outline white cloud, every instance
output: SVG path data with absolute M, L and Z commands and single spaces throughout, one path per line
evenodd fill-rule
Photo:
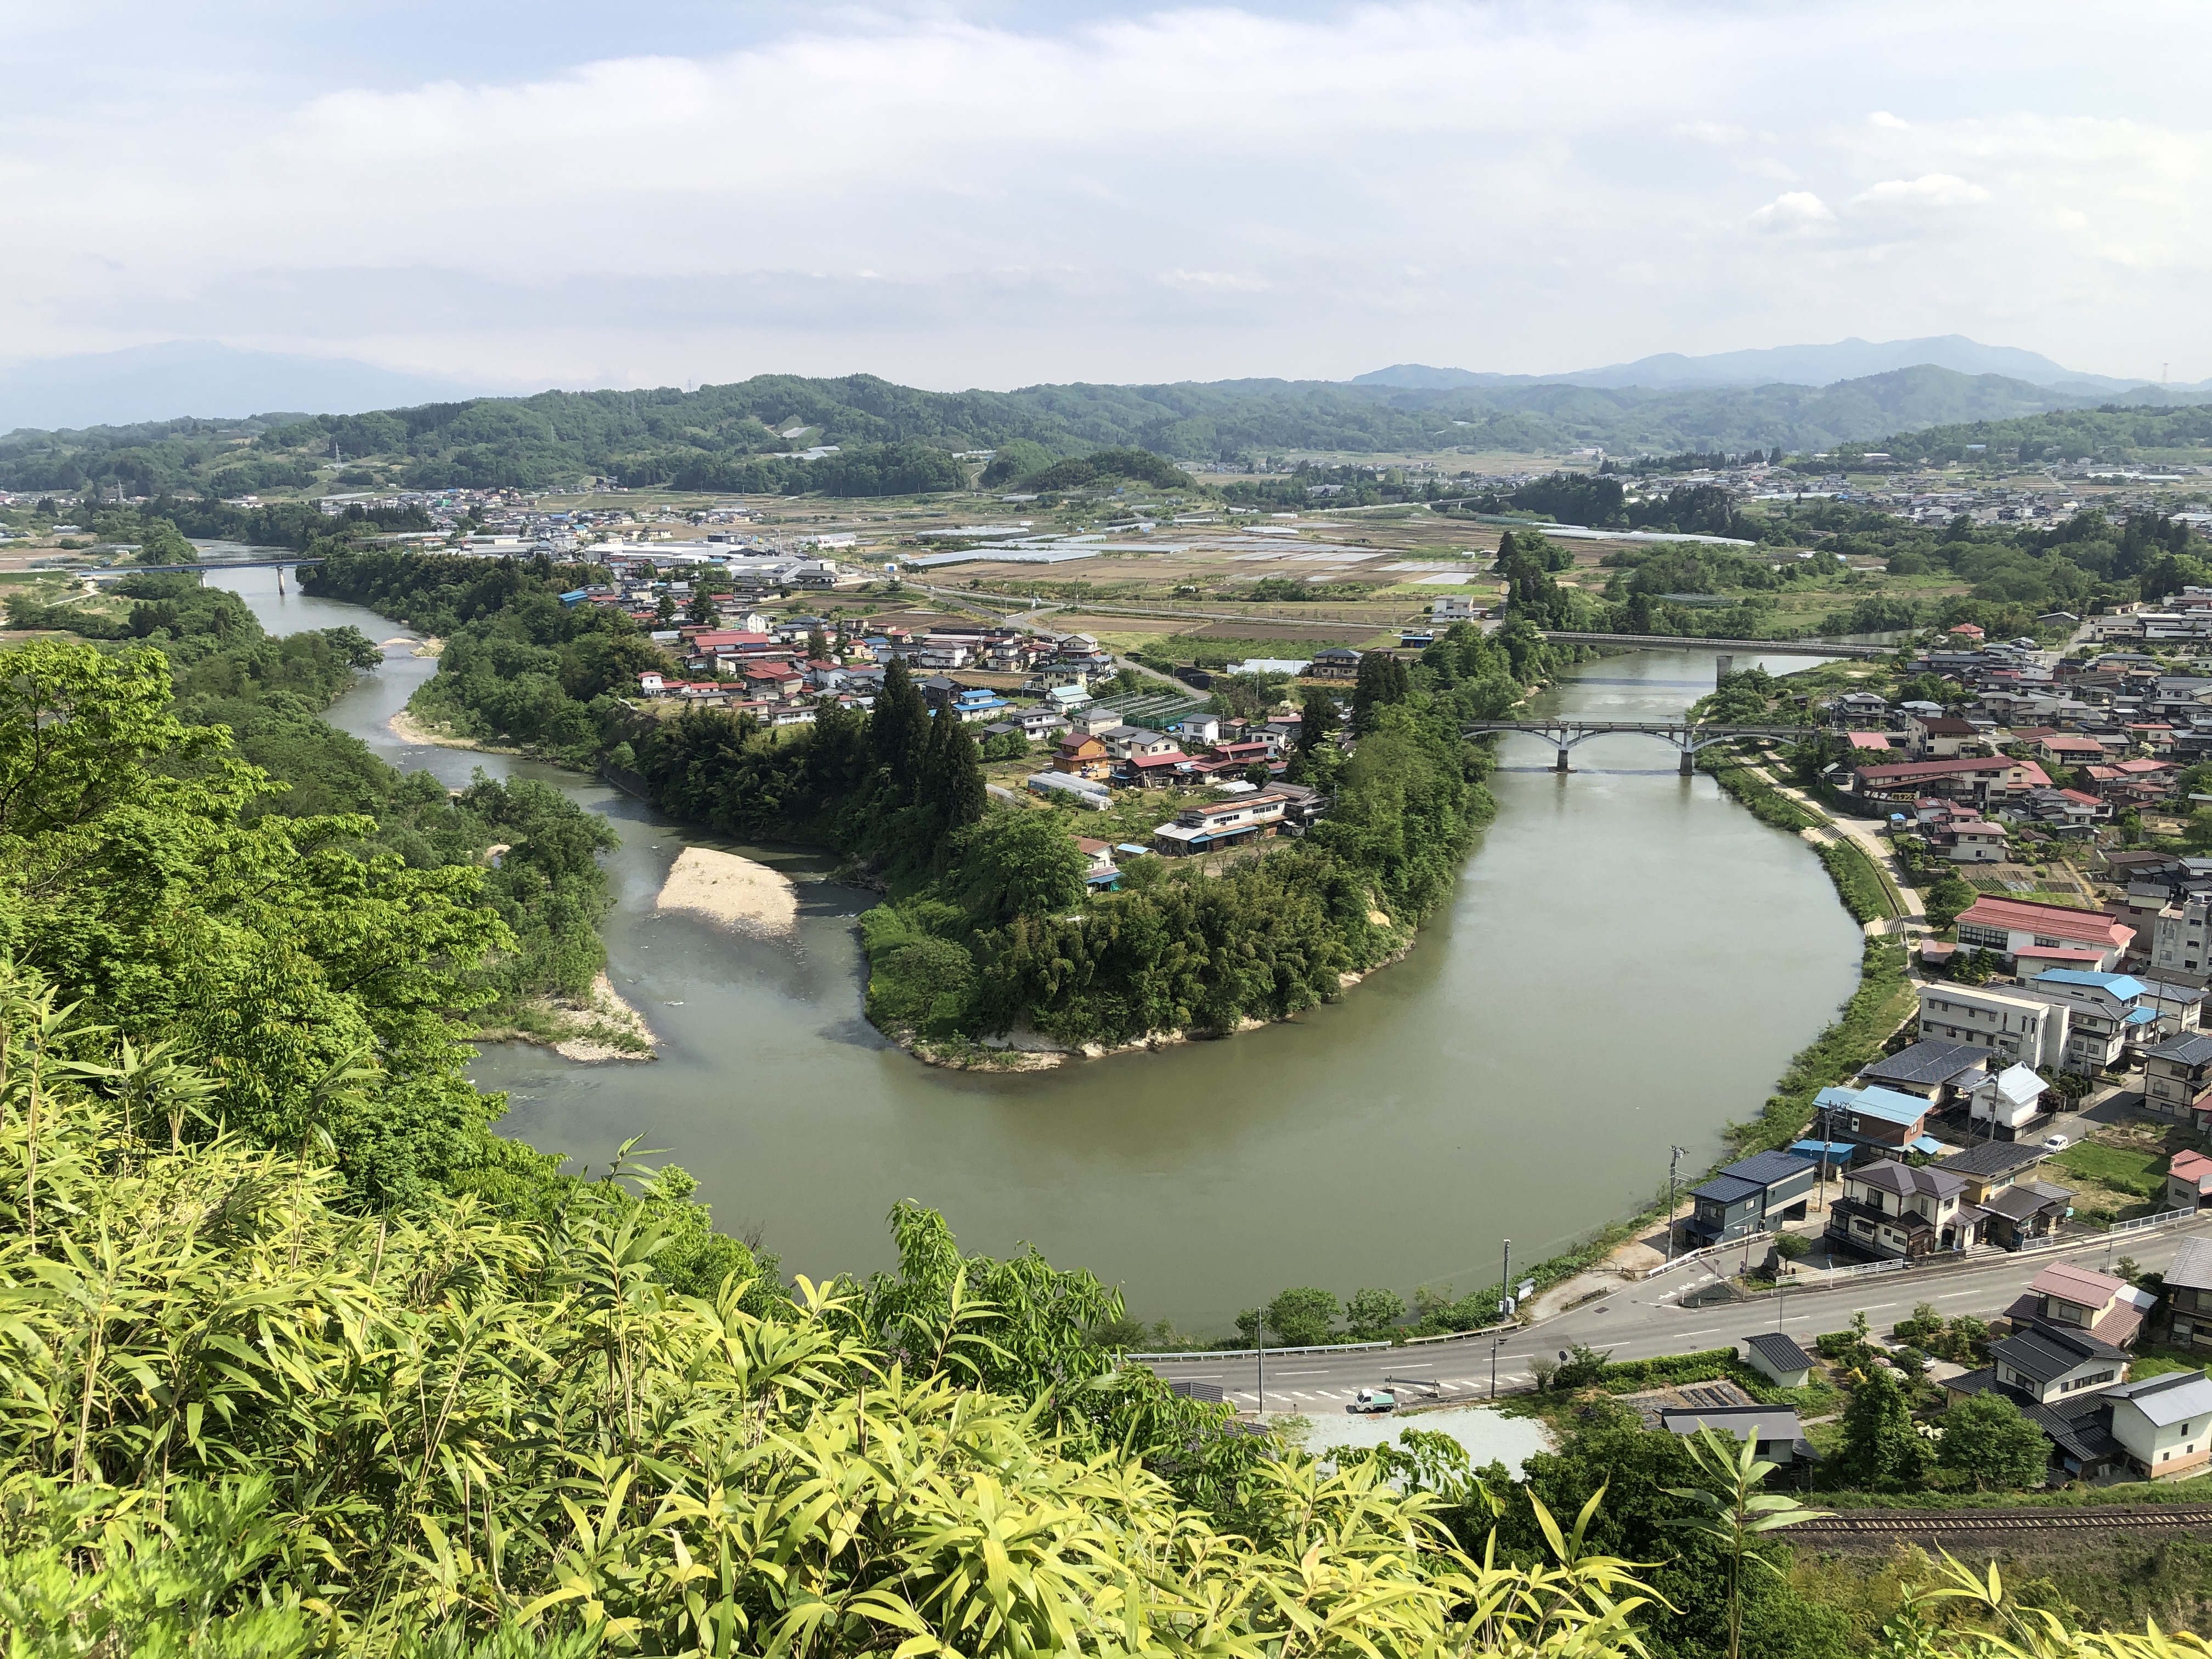
M 1983 203 L 1990 199 L 1990 191 L 1951 173 L 1928 173 L 1913 179 L 1890 179 L 1875 184 L 1851 198 L 1853 204 L 1905 204 L 1934 207 L 1951 207 Z
M 18 241 L 0 270 L 0 339 L 27 356 L 185 335 L 510 377 L 726 378 L 765 368 L 876 372 L 935 385 L 1254 374 L 1339 374 L 1404 359 L 1526 371 L 1793 340 L 1961 332 L 2002 338 L 2108 373 L 2170 356 L 2190 379 L 2212 373 L 2212 331 L 2168 340 L 2212 276 L 2212 229 L 2199 213 L 2212 154 L 2189 83 L 2212 21 L 2181 0 L 2148 0 L 2130 38 L 2083 33 L 2057 0 L 2019 0 L 2001 17 L 1880 0 L 1762 9 L 1725 0 L 1567 0 L 1543 8 L 1477 0 L 1317 0 L 1273 9 L 1091 0 L 1073 17 L 1030 0 L 959 0 L 797 14 L 639 0 L 617 12 L 559 0 L 527 38 L 403 0 L 344 36 L 316 9 L 227 0 L 122 29 L 112 0 L 80 31 L 41 8 L 40 74 L 19 76 L 0 154 Z M 1773 72 L 1815 55 L 1818 79 Z
M 1837 216 L 1816 193 L 1799 191 L 1784 192 L 1751 215 L 1750 222 L 1755 228 L 1771 233 L 1806 233 L 1835 224 Z

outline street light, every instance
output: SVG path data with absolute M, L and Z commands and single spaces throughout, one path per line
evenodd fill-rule
M 1507 1340 L 1504 1335 L 1494 1339 L 1490 1353 L 1490 1399 L 1494 1401 L 1497 1395 L 1497 1361 L 1498 1352 Z

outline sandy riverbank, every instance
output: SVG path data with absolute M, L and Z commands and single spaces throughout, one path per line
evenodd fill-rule
M 583 998 L 536 998 L 509 1006 L 474 1035 L 474 1042 L 524 1042 L 547 1047 L 568 1060 L 586 1063 L 618 1060 L 643 1061 L 657 1059 L 657 1038 L 641 1013 L 619 994 L 603 971 Z
M 404 708 L 389 717 L 388 728 L 403 743 L 514 756 L 522 756 L 526 751 L 512 746 L 489 743 L 455 734 L 425 724 Z
M 766 866 L 733 854 L 692 846 L 683 850 L 673 865 L 655 902 L 658 909 L 690 911 L 725 925 L 765 933 L 787 934 L 795 929 L 798 910 L 797 888 L 789 878 Z

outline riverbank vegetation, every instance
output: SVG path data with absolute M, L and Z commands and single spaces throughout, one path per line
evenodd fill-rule
M 233 810 L 242 824 L 270 816 L 313 824 L 317 842 L 368 862 L 390 857 L 409 871 L 477 871 L 476 902 L 507 926 L 508 939 L 466 972 L 468 983 L 489 994 L 483 1017 L 490 1026 L 557 1039 L 578 1023 L 553 1006 L 586 1001 L 605 960 L 597 930 L 611 901 L 599 856 L 617 844 L 605 823 L 541 782 L 477 780 L 453 793 L 428 773 L 403 773 L 322 718 L 332 700 L 382 659 L 377 647 L 351 627 L 269 637 L 238 594 L 203 586 L 196 574 L 150 573 L 124 578 L 112 598 L 76 605 L 10 602 L 10 623 L 96 640 L 106 663 L 155 663 L 166 672 L 177 730 L 212 735 L 182 740 L 158 764 L 187 776 L 213 778 L 248 768 Z M 100 682 L 81 655 L 66 672 L 50 653 L 20 673 L 69 673 L 88 687 Z

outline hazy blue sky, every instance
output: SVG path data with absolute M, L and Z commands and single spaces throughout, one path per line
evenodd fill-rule
M 46 355 L 191 337 L 532 384 L 658 383 L 866 370 L 933 387 L 1275 374 L 1339 378 L 1399 360 L 1536 373 L 1648 354 L 1959 331 L 2112 374 L 2212 377 L 2211 15 L 2201 3 L 2058 4 L 1437 3 L 1145 9 L 1103 3 L 825 6 L 659 3 L 135 3 L 0 0 L 11 107 L 0 131 L 0 355 Z

